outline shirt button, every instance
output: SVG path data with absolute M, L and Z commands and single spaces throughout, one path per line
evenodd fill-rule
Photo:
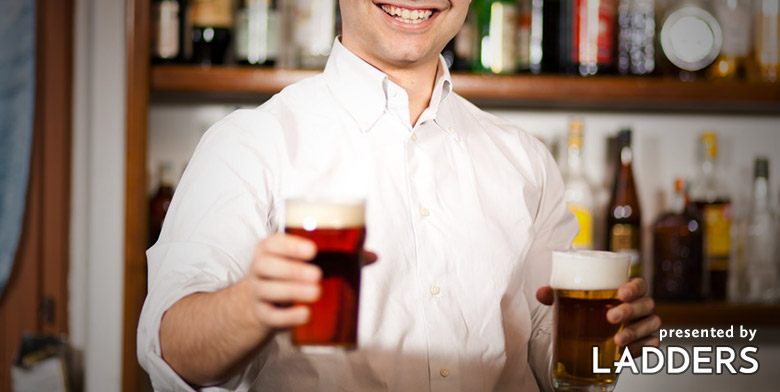
M 429 216 L 429 211 L 428 209 L 424 207 L 420 207 L 420 214 L 425 217 L 428 216 Z
M 411 141 L 416 142 L 418 138 L 417 134 L 416 133 L 412 133 L 411 137 Z
M 450 370 L 448 368 L 444 367 L 440 369 L 440 374 L 442 377 L 446 377 L 450 374 Z
M 436 285 L 432 285 L 430 288 L 430 292 L 432 295 L 436 295 L 440 294 L 440 287 Z
M 449 127 L 449 132 L 454 135 L 456 135 L 456 131 L 455 131 L 454 127 L 450 126 L 452 127 Z
M 390 92 L 390 96 L 394 98 L 396 97 L 398 93 L 397 92 L 395 89 L 391 89 Z

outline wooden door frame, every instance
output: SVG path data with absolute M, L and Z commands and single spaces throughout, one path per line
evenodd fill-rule
M 126 0 L 126 143 L 125 190 L 125 235 L 124 302 L 122 343 L 122 390 L 129 392 L 143 391 L 148 385 L 148 376 L 138 364 L 136 350 L 136 334 L 141 308 L 146 295 L 146 262 L 145 253 L 147 242 L 147 221 L 148 217 L 146 164 L 150 78 L 149 29 L 150 0 Z

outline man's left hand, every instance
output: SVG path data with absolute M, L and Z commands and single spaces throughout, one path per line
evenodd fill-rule
M 643 278 L 633 278 L 618 289 L 618 297 L 622 303 L 607 312 L 607 321 L 614 324 L 624 323 L 624 328 L 614 337 L 615 343 L 622 347 L 628 346 L 633 356 L 640 356 L 642 346 L 649 346 L 658 347 L 660 343 L 659 339 L 651 334 L 661 328 L 661 318 L 653 313 L 655 304 L 652 298 L 645 296 L 649 286 Z M 537 300 L 543 304 L 548 305 L 553 305 L 553 289 L 549 286 L 543 286 L 536 293 Z

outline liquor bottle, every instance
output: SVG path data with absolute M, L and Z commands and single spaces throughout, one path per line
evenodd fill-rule
M 517 35 L 516 41 L 517 45 L 517 71 L 537 74 L 541 72 L 542 52 L 542 38 L 543 4 L 542 0 L 520 0 L 517 2 L 518 14 L 518 22 L 516 31 Z
M 516 41 L 517 35 L 517 3 L 512 0 L 482 0 L 471 3 L 476 16 L 479 39 L 479 60 L 476 65 L 476 70 L 478 71 L 502 74 L 515 72 L 517 67 Z
M 575 117 L 570 120 L 569 128 L 566 171 L 564 173 L 564 198 L 570 211 L 576 216 L 580 226 L 580 230 L 572 245 L 576 249 L 594 249 L 593 229 L 595 202 L 592 186 L 585 174 L 583 168 L 584 163 L 582 156 L 583 122 L 581 118 Z
M 171 162 L 165 161 L 159 165 L 158 172 L 159 176 L 157 190 L 150 200 L 149 209 L 149 246 L 153 245 L 157 240 L 161 232 L 163 222 L 174 193 L 174 180 L 173 167 Z
M 758 68 L 756 72 L 757 76 L 752 78 L 765 82 L 777 82 L 780 75 L 780 0 L 756 0 L 755 19 L 755 61 Z
M 641 253 L 641 210 L 638 195 L 634 181 L 632 166 L 633 154 L 631 146 L 631 130 L 626 128 L 619 131 L 617 138 L 618 155 L 616 161 L 614 181 L 607 210 L 607 250 L 622 253 L 627 253 L 630 257 L 631 262 L 630 273 L 631 277 L 638 277 L 642 275 Z
M 655 33 L 655 0 L 619 0 L 618 11 L 618 40 L 617 69 L 620 74 L 644 75 L 653 73 L 655 67 L 655 51 L 654 47 Z
M 730 250 L 731 210 L 730 198 L 724 184 L 718 180 L 717 171 L 717 154 L 718 150 L 716 134 L 712 132 L 705 132 L 701 137 L 701 142 L 699 152 L 701 165 L 699 172 L 691 188 L 691 201 L 695 210 L 702 218 L 705 229 L 704 249 L 706 270 L 705 275 L 705 289 L 708 298 L 716 300 L 726 300 L 727 290 Z
M 666 73 L 675 74 L 683 81 L 690 81 L 704 76 L 704 69 L 714 61 L 721 51 L 723 36 L 722 30 L 718 21 L 712 14 L 704 2 L 697 0 L 686 0 L 678 2 L 667 10 L 660 29 L 660 44 L 664 55 L 670 66 L 665 67 Z
M 192 27 L 191 37 L 192 45 L 192 61 L 204 65 L 223 64 L 232 38 L 233 20 L 233 14 L 230 0 L 190 0 L 189 15 Z
M 337 6 L 335 0 L 293 0 L 294 6 L 291 23 L 293 27 L 294 47 L 292 64 L 298 67 L 310 69 L 323 69 L 326 63 L 335 38 L 336 22 L 336 10 Z
M 543 0 L 542 5 L 541 67 L 543 73 L 564 73 L 569 62 L 571 52 L 572 42 L 571 18 L 572 20 L 572 0 Z
M 473 70 L 478 60 L 478 35 L 477 18 L 473 12 L 469 12 L 463 25 L 453 40 L 453 53 L 454 55 L 452 69 L 455 71 L 469 71 Z
M 768 158 L 760 157 L 755 160 L 754 169 L 753 196 L 752 206 L 747 225 L 747 235 L 745 247 L 745 287 L 748 292 L 742 293 L 744 301 L 749 302 L 771 303 L 776 300 L 780 294 L 778 272 L 779 267 L 775 258 L 777 254 L 778 229 L 774 214 L 769 205 Z
M 653 233 L 653 297 L 658 300 L 698 300 L 703 298 L 704 267 L 703 250 L 703 227 L 699 218 L 689 208 L 683 178 L 676 178 L 675 183 L 675 190 L 670 211 L 661 215 L 654 224 Z
M 279 22 L 275 2 L 270 0 L 242 0 L 236 15 L 235 54 L 238 62 L 243 64 L 258 65 L 273 65 L 277 56 L 279 33 Z
M 720 54 L 707 69 L 707 76 L 711 79 L 741 79 L 745 77 L 747 59 L 750 53 L 751 47 L 751 0 L 722 0 L 713 2 L 714 11 L 723 31 L 723 40 Z
M 578 73 L 583 76 L 612 72 L 614 68 L 614 49 L 615 33 L 614 28 L 617 9 L 617 0 L 572 0 L 571 35 L 571 57 L 567 68 L 570 73 Z
M 181 41 L 180 16 L 181 7 L 178 0 L 155 0 L 151 6 L 151 55 L 152 61 L 156 63 L 169 62 L 179 59 L 182 45 Z

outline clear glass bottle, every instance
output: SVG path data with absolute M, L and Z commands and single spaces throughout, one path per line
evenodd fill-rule
M 151 6 L 151 55 L 152 61 L 157 63 L 174 61 L 179 59 L 182 46 L 181 40 L 180 17 L 181 6 L 179 0 L 155 0 Z
M 618 28 L 617 69 L 620 74 L 645 75 L 653 73 L 655 66 L 655 0 L 620 0 L 618 6 Z
M 755 62 L 758 68 L 757 72 L 757 76 L 752 78 L 765 82 L 777 82 L 780 75 L 780 0 L 756 0 L 755 19 L 755 25 L 754 29 L 755 35 Z
M 584 161 L 582 155 L 583 127 L 583 120 L 578 117 L 570 118 L 569 128 L 566 169 L 564 173 L 564 198 L 570 211 L 576 216 L 580 227 L 579 235 L 574 239 L 573 248 L 578 249 L 594 249 L 594 243 L 593 229 L 595 204 L 593 189 L 591 184 L 584 171 Z
M 235 53 L 236 58 L 239 63 L 253 65 L 272 65 L 276 62 L 279 36 L 279 26 L 278 13 L 276 9 L 276 1 L 268 0 L 242 0 L 236 16 Z
M 715 14 L 721 25 L 723 36 L 721 52 L 712 65 L 708 67 L 707 74 L 710 79 L 743 79 L 745 75 L 746 63 L 750 53 L 752 40 L 751 35 L 751 0 L 717 0 L 712 3 Z
M 653 297 L 658 300 L 681 301 L 703 299 L 704 266 L 703 253 L 703 228 L 698 217 L 689 210 L 684 181 L 679 177 L 675 181 L 675 188 L 670 211 L 660 215 L 654 224 L 653 233 Z
M 633 156 L 631 145 L 631 130 L 626 128 L 619 131 L 617 138 L 618 155 L 616 160 L 614 181 L 607 211 L 607 250 L 615 252 L 626 253 L 630 256 L 631 264 L 630 273 L 631 277 L 638 277 L 642 275 L 641 249 L 641 210 L 637 190 L 635 185 L 632 166 Z
M 745 292 L 740 296 L 747 302 L 770 303 L 776 301 L 780 293 L 776 252 L 778 230 L 774 214 L 769 206 L 768 158 L 760 157 L 755 160 L 754 170 L 753 197 L 751 209 L 747 223 L 747 234 L 745 248 Z
M 699 172 L 691 188 L 691 197 L 692 209 L 701 216 L 705 227 L 705 259 L 706 271 L 705 275 L 707 298 L 715 300 L 726 300 L 730 260 L 731 220 L 731 201 L 729 193 L 724 183 L 719 181 L 717 161 L 718 147 L 716 133 L 709 131 L 701 135 L 699 154 L 700 164 Z

